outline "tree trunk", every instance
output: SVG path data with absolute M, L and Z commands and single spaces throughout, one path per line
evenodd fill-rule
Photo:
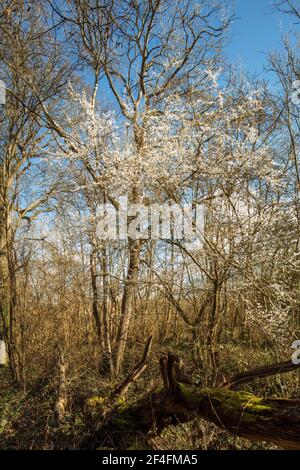
M 111 343 L 110 320 L 110 314 L 109 310 L 110 300 L 109 279 L 108 266 L 109 265 L 108 260 L 107 246 L 103 243 L 102 250 L 101 265 L 102 269 L 103 289 L 103 316 L 102 314 L 103 322 L 103 342 L 104 344 L 105 366 L 106 369 L 108 365 L 110 375 L 113 376 L 114 372 L 114 368 L 112 352 Z
M 3 327 L 3 336 L 6 344 L 11 372 L 13 379 L 19 382 L 22 376 L 22 366 L 18 349 L 17 341 L 16 322 L 17 296 L 16 269 L 16 263 L 13 245 L 14 245 L 14 237 L 12 231 L 10 218 L 8 215 L 9 209 L 3 211 L 4 220 L 2 221 L 0 247 L 0 264 L 1 288 L 0 293 L 1 297 L 0 301 L 1 303 L 0 308 Z
M 59 364 L 58 362 L 59 370 L 59 383 L 58 387 L 57 400 L 55 404 L 55 414 L 59 422 L 63 421 L 65 417 L 67 403 L 67 399 L 66 376 L 66 365 L 64 355 L 65 354 L 61 351 L 59 355 Z
M 93 246 L 90 256 L 90 272 L 91 276 L 92 298 L 92 313 L 94 318 L 96 329 L 96 331 L 102 350 L 104 345 L 103 344 L 101 326 L 100 311 L 99 313 L 98 303 L 99 295 L 98 297 L 97 274 L 97 262 L 96 251 Z
M 141 244 L 140 240 L 129 241 L 129 263 L 126 281 L 122 298 L 121 315 L 116 344 L 115 363 L 115 373 L 118 374 L 122 366 L 127 341 L 132 309 L 132 304 L 136 287 L 139 268 L 139 257 L 141 248 Z

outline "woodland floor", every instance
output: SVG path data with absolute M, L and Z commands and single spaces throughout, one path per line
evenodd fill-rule
M 114 385 L 110 382 L 92 376 L 81 382 L 70 380 L 68 391 L 69 403 L 66 417 L 63 423 L 58 423 L 53 412 L 56 398 L 55 380 L 49 380 L 47 385 L 37 382 L 24 391 L 11 383 L 8 367 L 0 367 L 0 449 L 73 449 L 82 448 L 82 442 L 92 435 L 98 425 L 105 400 Z M 176 426 L 169 426 L 160 436 L 149 438 L 148 449 L 175 450 L 206 450 L 277 449 L 275 445 L 258 442 L 253 442 L 231 435 L 200 419 Z M 226 377 L 249 367 L 272 362 L 272 358 L 268 351 L 256 350 L 252 348 L 245 349 L 233 344 L 220 346 L 220 355 L 221 361 L 218 375 Z M 298 379 L 292 372 L 284 375 L 255 381 L 250 385 L 245 385 L 243 389 L 264 396 L 298 396 Z M 148 367 L 143 375 L 130 389 L 125 398 L 119 400 L 120 407 L 126 402 L 134 401 L 159 383 L 157 360 L 152 358 Z M 204 370 L 186 361 L 190 375 L 194 383 L 205 387 L 213 378 L 208 375 L 204 376 Z

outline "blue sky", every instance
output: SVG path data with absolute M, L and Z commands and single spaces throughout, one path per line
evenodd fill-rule
M 237 18 L 234 23 L 231 29 L 230 42 L 226 48 L 226 53 L 228 58 L 231 63 L 241 62 L 245 71 L 248 71 L 261 77 L 265 76 L 264 68 L 267 62 L 266 53 L 276 50 L 280 50 L 282 34 L 295 29 L 299 30 L 299 26 L 295 26 L 295 20 L 291 17 L 283 13 L 275 12 L 270 7 L 272 0 L 236 0 L 236 6 L 235 10 Z
M 268 66 L 267 57 L 268 53 L 282 50 L 282 36 L 289 32 L 297 30 L 300 32 L 300 25 L 296 25 L 293 17 L 278 11 L 271 7 L 275 0 L 235 0 L 235 8 L 234 10 L 236 18 L 232 24 L 225 52 L 228 62 L 232 64 L 237 64 L 241 66 L 243 71 L 262 79 L 266 78 L 272 86 L 276 86 L 276 82 L 273 81 L 274 75 L 267 73 L 266 68 Z M 105 90 L 106 98 L 114 100 L 113 96 L 106 81 L 104 81 L 102 85 Z

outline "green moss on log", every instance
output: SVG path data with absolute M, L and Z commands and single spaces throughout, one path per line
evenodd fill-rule
M 178 384 L 180 392 L 186 404 L 189 408 L 196 409 L 201 412 L 201 410 L 209 410 L 209 412 L 215 410 L 216 413 L 221 411 L 222 416 L 226 415 L 231 417 L 233 422 L 235 419 L 239 422 L 252 422 L 273 412 L 269 402 L 263 398 L 257 397 L 251 393 L 240 391 L 242 392 L 233 391 L 225 389 L 214 389 L 198 390 L 197 388 L 184 385 L 183 383 Z

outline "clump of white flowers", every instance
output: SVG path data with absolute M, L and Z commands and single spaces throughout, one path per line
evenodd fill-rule
M 275 305 L 271 307 L 266 307 L 257 301 L 252 307 L 247 310 L 247 322 L 249 327 L 258 331 L 261 337 L 264 337 L 278 346 L 284 347 L 290 344 L 291 335 L 288 328 L 290 317 L 290 310 L 287 306 L 286 308 Z
M 87 93 L 76 91 L 70 87 L 70 96 L 74 103 L 72 115 L 67 117 L 72 140 L 77 143 L 75 152 L 70 151 L 68 156 L 71 161 L 81 161 L 92 171 L 98 182 L 115 194 L 129 192 L 133 186 L 145 192 L 157 195 L 164 188 L 189 187 L 189 178 L 195 174 L 210 184 L 212 180 L 221 181 L 225 177 L 227 181 L 259 176 L 269 180 L 276 178 L 270 154 L 266 145 L 261 144 L 258 149 L 254 149 L 254 135 L 258 139 L 258 131 L 249 127 L 249 120 L 262 110 L 262 105 L 256 90 L 251 91 L 239 102 L 232 103 L 234 91 L 229 88 L 225 90 L 218 87 L 217 78 L 220 72 L 209 69 L 206 77 L 207 87 L 205 91 L 193 90 L 191 98 L 171 91 L 162 99 L 158 108 L 141 108 L 140 113 L 135 121 L 131 121 L 131 112 L 127 118 L 118 119 L 115 112 L 105 110 L 91 101 Z M 142 144 L 137 148 L 134 136 L 137 126 L 142 137 Z M 121 105 L 126 105 L 126 95 Z

